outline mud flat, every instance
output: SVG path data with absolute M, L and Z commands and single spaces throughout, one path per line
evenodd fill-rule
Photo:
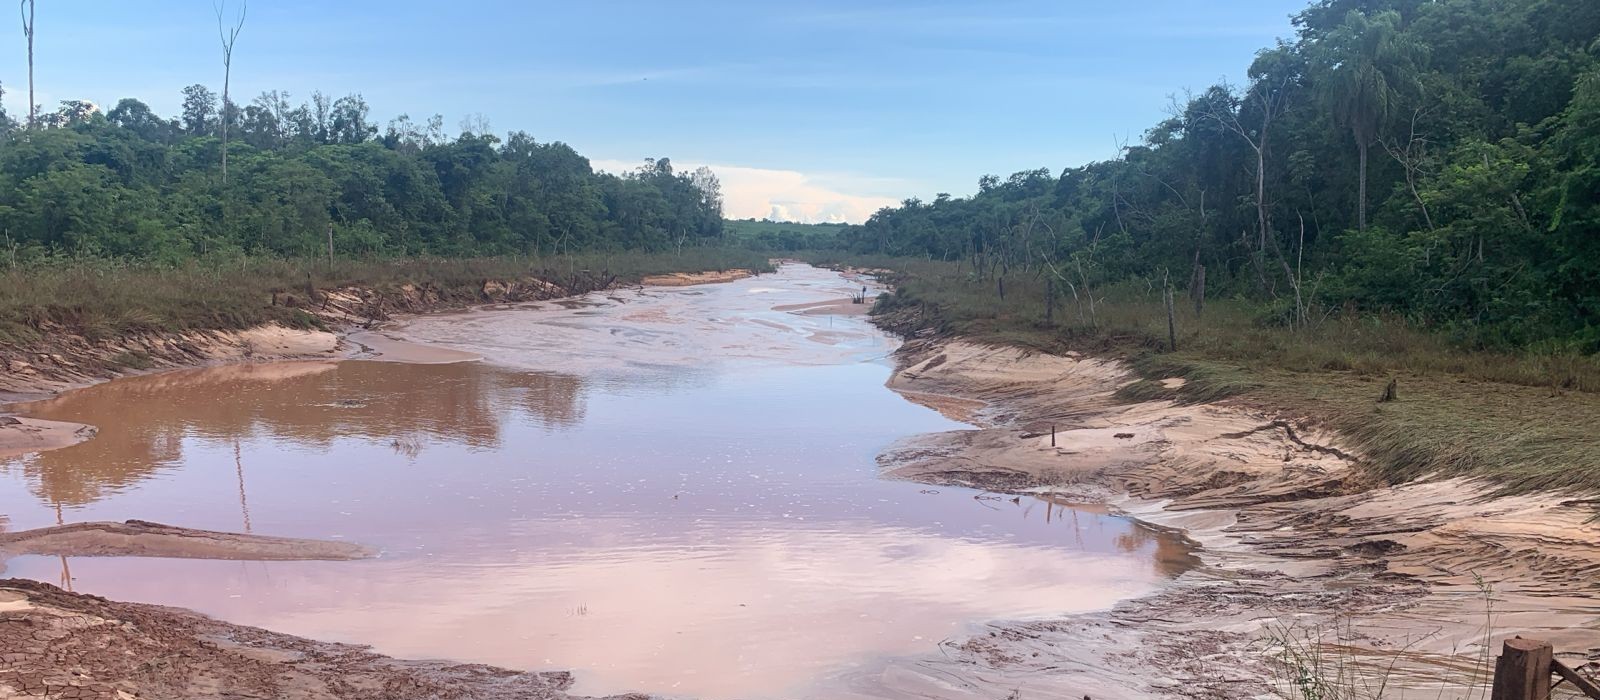
M 886 475 L 928 483 L 965 485 L 1107 503 L 1147 522 L 1180 530 L 1197 543 L 1203 564 L 1158 593 L 1121 603 L 1111 610 L 1039 622 L 994 623 L 987 634 L 946 641 L 938 654 L 887 661 L 858 671 L 837 684 L 837 697 L 990 697 L 1001 687 L 1022 698 L 1258 697 L 1270 695 L 1285 672 L 1270 665 L 1273 637 L 1327 642 L 1372 685 L 1388 681 L 1387 697 L 1440 697 L 1440 686 L 1460 690 L 1481 679 L 1486 643 L 1491 660 L 1502 638 L 1518 635 L 1549 640 L 1571 666 L 1600 658 L 1600 531 L 1593 499 L 1550 493 L 1497 497 L 1491 485 L 1461 479 L 1427 480 L 1396 486 L 1371 483 L 1336 437 L 1236 403 L 1205 405 L 1118 402 L 1112 392 L 1135 377 L 1117 362 L 1086 357 L 1052 356 L 946 340 L 918 340 L 903 346 L 890 386 L 914 399 L 979 424 L 982 429 L 923 436 L 903 441 L 879 459 Z
M 427 661 L 401 661 L 376 654 L 361 646 L 325 643 L 217 621 L 183 609 L 110 601 L 100 597 L 69 593 L 49 584 L 21 579 L 0 579 L 0 692 L 3 696 L 119 700 L 130 698 L 293 698 L 309 700 L 374 700 L 392 698 L 471 698 L 483 700 L 566 700 L 572 676 L 559 672 L 520 672 L 480 665 Z

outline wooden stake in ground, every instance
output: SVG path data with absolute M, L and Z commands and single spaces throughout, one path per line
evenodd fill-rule
M 1391 378 L 1387 384 L 1383 393 L 1379 399 L 1379 403 L 1391 402 L 1397 400 L 1397 379 Z
M 1550 696 L 1553 653 L 1552 645 L 1545 642 L 1514 637 L 1504 641 L 1502 653 L 1496 663 L 1491 700 L 1546 700 Z

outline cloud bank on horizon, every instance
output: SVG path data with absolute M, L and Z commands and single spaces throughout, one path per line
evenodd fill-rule
M 848 176 L 811 175 L 799 171 L 706 163 L 674 162 L 675 169 L 688 171 L 705 165 L 715 173 L 722 186 L 725 217 L 732 219 L 752 218 L 805 223 L 861 223 L 882 207 L 898 205 L 899 199 L 869 193 L 873 186 Z M 619 174 L 638 168 L 643 162 L 608 159 L 590 159 L 593 169 Z

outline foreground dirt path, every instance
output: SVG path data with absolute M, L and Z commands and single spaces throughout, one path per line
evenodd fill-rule
M 68 593 L 48 584 L 18 579 L 0 581 L 0 697 L 35 697 L 122 700 L 133 698 L 293 698 L 309 700 L 364 700 L 468 698 L 488 700 L 564 700 L 572 679 L 568 673 L 524 673 L 480 665 L 397 660 L 375 654 L 360 646 L 325 643 L 222 622 L 180 609 L 110 601 L 93 596 Z
M 1595 501 L 1555 494 L 1495 498 L 1487 485 L 1458 479 L 1389 486 L 1370 483 L 1336 438 L 1239 405 L 1183 406 L 1169 402 L 1123 403 L 1112 392 L 1135 378 L 1117 362 L 1079 357 L 1057 357 L 961 342 L 922 340 L 906 344 L 890 387 L 983 429 L 912 438 L 879 458 L 887 475 L 920 481 L 1039 493 L 1067 501 L 1104 502 L 1154 524 L 1181 529 L 1198 544 L 1204 564 L 1156 596 L 1128 601 L 1107 612 L 1047 621 L 995 623 L 986 635 L 944 641 L 938 655 L 888 661 L 864 669 L 839 683 L 839 697 L 993 697 L 996 687 L 1022 698 L 1258 697 L 1271 695 L 1284 670 L 1273 668 L 1274 640 L 1330 642 L 1328 663 L 1347 667 L 1374 684 L 1388 680 L 1387 697 L 1440 697 L 1436 679 L 1447 676 L 1458 690 L 1484 668 L 1485 643 L 1496 654 L 1501 639 L 1516 634 L 1550 640 L 1570 666 L 1600 658 L 1600 524 L 1594 523 Z

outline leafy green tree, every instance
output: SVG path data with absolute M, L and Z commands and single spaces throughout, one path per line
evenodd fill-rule
M 1367 180 L 1369 151 L 1385 124 L 1398 112 L 1405 96 L 1416 94 L 1418 64 L 1423 52 L 1402 30 L 1400 13 L 1388 10 L 1370 17 L 1353 9 L 1345 18 L 1314 50 L 1324 53 L 1321 59 L 1327 74 L 1321 77 L 1324 94 L 1338 123 L 1351 130 L 1358 153 L 1357 228 L 1365 229 L 1367 222 Z

